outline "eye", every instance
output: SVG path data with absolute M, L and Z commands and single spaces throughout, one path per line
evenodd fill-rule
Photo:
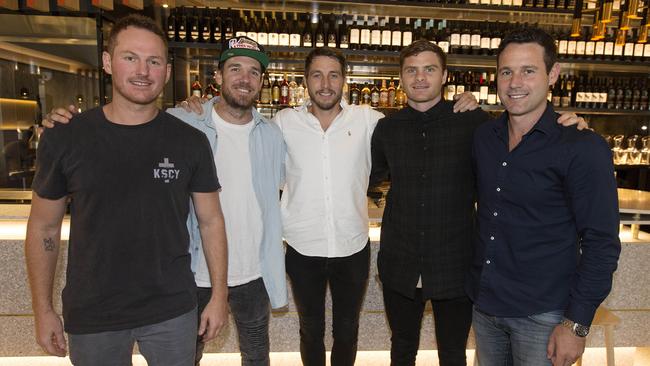
M 255 70 L 251 72 L 252 75 L 257 77 L 260 76 L 260 72 L 256 70 Z
M 425 71 L 429 73 L 434 72 L 435 68 L 434 70 L 434 67 L 427 67 L 426 66 Z
M 125 55 L 124 60 L 131 62 L 135 61 L 135 57 L 131 56 L 126 56 Z
M 160 66 L 162 63 L 158 60 L 150 60 L 150 64 L 151 64 L 155 66 Z
M 508 70 L 505 70 L 501 71 L 500 75 L 503 76 L 510 76 L 511 74 L 512 73 Z
M 535 73 L 535 70 L 533 69 L 526 69 L 524 72 L 525 74 L 530 75 Z

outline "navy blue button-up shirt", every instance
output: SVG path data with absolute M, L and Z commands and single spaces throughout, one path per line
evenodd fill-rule
M 473 154 L 477 179 L 479 235 L 467 285 L 468 292 L 478 309 L 488 314 L 503 317 L 518 317 L 563 309 L 566 318 L 583 325 L 590 325 L 596 309 L 609 293 L 620 252 L 618 201 L 611 152 L 603 138 L 589 130 L 578 131 L 575 127 L 564 127 L 556 123 L 558 116 L 549 104 L 541 118 L 513 150 L 509 152 L 508 133 L 508 112 L 504 113 L 496 120 L 480 125 L 474 136 Z

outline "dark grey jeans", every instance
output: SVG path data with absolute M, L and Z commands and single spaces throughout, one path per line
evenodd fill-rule
M 269 334 L 270 302 L 262 278 L 260 278 L 239 286 L 229 287 L 228 302 L 237 328 L 239 344 L 243 366 L 266 366 L 270 365 L 269 353 L 270 349 Z M 211 288 L 198 288 L 199 315 L 205 307 L 209 301 L 211 294 Z M 197 344 L 195 365 L 199 365 L 203 354 L 204 344 L 199 338 Z
M 70 359 L 74 366 L 131 366 L 134 343 L 137 342 L 140 352 L 146 360 L 149 366 L 192 366 L 195 353 L 195 339 L 197 331 L 197 325 L 195 320 L 197 316 L 197 310 L 195 309 L 187 313 L 175 318 L 163 322 L 131 329 L 88 334 L 69 334 Z

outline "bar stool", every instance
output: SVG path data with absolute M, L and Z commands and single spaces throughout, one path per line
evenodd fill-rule
M 599 306 L 592 322 L 592 327 L 597 326 L 602 326 L 604 330 L 605 345 L 606 349 L 607 366 L 615 366 L 614 341 L 614 327 L 620 323 L 621 319 L 605 307 L 603 306 Z M 582 356 L 576 362 L 576 366 L 582 366 Z

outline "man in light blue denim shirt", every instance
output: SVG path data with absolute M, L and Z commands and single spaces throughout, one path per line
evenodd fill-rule
M 280 129 L 257 112 L 254 103 L 260 91 L 264 69 L 269 59 L 257 43 L 245 37 L 228 40 L 226 49 L 222 52 L 216 77 L 222 91 L 222 98 L 215 98 L 202 105 L 203 110 L 200 115 L 178 108 L 170 108 L 167 112 L 205 133 L 212 149 L 222 189 L 220 196 L 225 219 L 228 244 L 228 302 L 236 324 L 243 365 L 269 365 L 269 338 L 268 333 L 270 309 L 284 307 L 287 303 L 287 293 L 279 198 L 280 187 L 284 180 L 284 162 L 286 148 Z M 211 297 L 209 275 L 202 247 L 197 219 L 190 202 L 190 213 L 187 224 L 189 229 L 193 271 L 198 289 L 199 314 Z M 57 109 L 49 117 L 50 121 L 64 122 L 65 110 Z M 199 338 L 197 343 L 196 364 L 201 360 L 204 345 Z M 249 255 L 256 252 L 259 256 Z

